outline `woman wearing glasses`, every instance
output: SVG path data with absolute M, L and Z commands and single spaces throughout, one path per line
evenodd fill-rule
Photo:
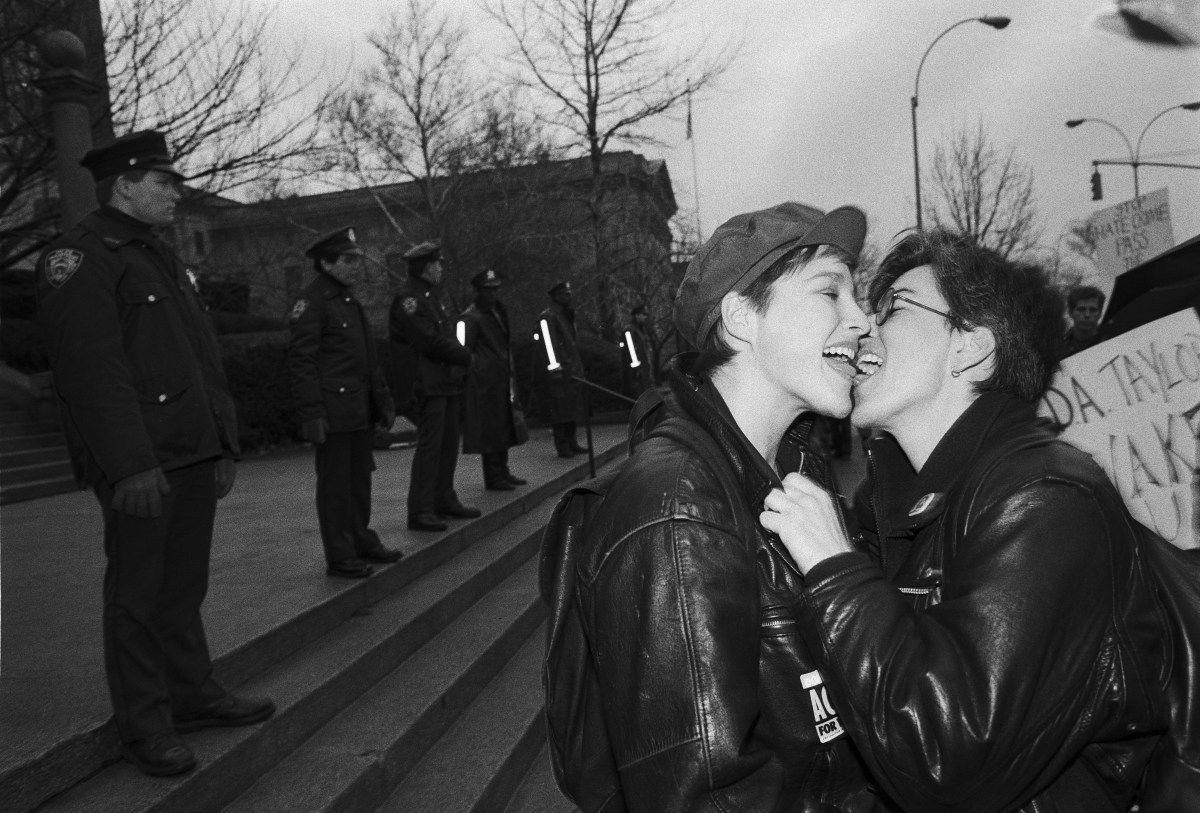
M 1101 469 L 1036 418 L 1033 405 L 1051 378 L 1062 333 L 1062 303 L 1038 268 L 1011 263 L 959 236 L 913 233 L 891 248 L 873 284 L 875 354 L 855 385 L 854 423 L 883 430 L 869 447 L 869 479 L 858 502 L 863 529 L 854 542 L 846 538 L 828 494 L 800 475 L 791 475 L 767 499 L 762 524 L 779 534 L 806 577 L 806 622 L 824 646 L 825 674 L 849 729 L 881 784 L 907 811 L 936 811 L 1126 811 L 1134 800 L 1144 767 L 1165 726 L 1166 708 L 1158 687 L 1165 657 L 1153 585 L 1136 551 L 1133 521 Z

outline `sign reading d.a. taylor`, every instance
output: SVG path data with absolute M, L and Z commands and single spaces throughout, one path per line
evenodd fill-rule
M 1195 488 L 1200 430 L 1200 317 L 1190 308 L 1152 322 L 1063 360 L 1038 412 L 1065 426 L 1063 438 L 1092 455 L 1113 480 L 1133 516 L 1181 548 L 1200 547 L 1195 518 L 1197 505 Z

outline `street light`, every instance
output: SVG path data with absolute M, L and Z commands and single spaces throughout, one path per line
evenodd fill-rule
M 1010 17 L 999 16 L 968 17 L 953 24 L 941 32 L 933 41 L 926 50 L 919 64 L 914 85 L 914 92 L 911 99 L 914 165 L 917 225 L 918 230 L 922 229 L 922 216 L 917 116 L 920 77 L 924 63 L 930 52 L 940 39 L 956 27 L 972 22 L 979 22 L 998 30 L 1004 29 L 1011 21 Z
M 1129 155 L 1129 162 L 1133 172 L 1135 198 L 1140 196 L 1138 169 L 1140 162 L 1140 148 L 1145 135 L 1153 123 L 1167 113 L 1177 109 L 1192 111 L 1200 110 L 1200 102 L 1195 102 L 1170 106 L 1152 117 L 1142 131 L 1135 147 L 1120 128 L 1106 120 L 1097 118 L 1083 118 L 1068 120 L 1065 125 L 1069 128 L 1074 128 L 1086 122 L 1102 124 L 1114 130 L 1121 137 L 1125 144 Z

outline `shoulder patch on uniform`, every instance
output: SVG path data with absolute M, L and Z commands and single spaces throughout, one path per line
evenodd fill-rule
M 61 287 L 78 269 L 84 257 L 83 251 L 65 248 L 52 251 L 47 254 L 45 260 L 45 272 L 47 280 L 54 287 Z
M 406 296 L 401 300 L 401 305 L 406 314 L 411 315 L 415 314 L 418 308 L 418 302 L 416 298 L 412 296 Z
M 300 318 L 307 309 L 309 304 L 307 299 L 301 298 L 296 301 L 289 315 L 289 321 L 294 322 Z

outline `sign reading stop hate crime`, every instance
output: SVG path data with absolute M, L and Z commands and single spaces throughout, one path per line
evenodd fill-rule
M 1196 526 L 1195 474 L 1198 461 L 1197 437 L 1200 433 L 1200 318 L 1190 309 L 1162 318 L 1065 359 L 1040 405 L 1039 413 L 1064 426 L 1063 438 L 1091 455 L 1113 481 L 1134 517 L 1180 548 L 1200 547 Z
M 1168 189 L 1164 188 L 1097 212 L 1089 218 L 1086 228 L 1087 237 L 1096 248 L 1094 259 L 1100 270 L 1114 277 L 1173 247 L 1174 241 L 1171 223 Z

